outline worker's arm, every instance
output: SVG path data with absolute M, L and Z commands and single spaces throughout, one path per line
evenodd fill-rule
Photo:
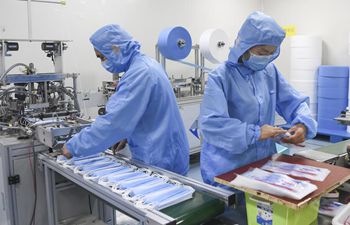
M 303 141 L 301 135 L 304 131 L 304 138 L 312 138 L 316 135 L 317 129 L 317 125 L 316 121 L 312 118 L 310 110 L 307 104 L 309 98 L 300 94 L 290 85 L 289 85 L 285 79 L 277 69 L 278 68 L 274 67 L 276 74 L 276 93 L 277 97 L 276 102 L 276 110 L 287 122 L 293 126 L 289 131 L 293 134 L 298 134 L 298 138 L 293 137 L 294 141 L 291 143 Z
M 227 100 L 224 93 L 221 81 L 215 74 L 215 70 L 209 77 L 201 107 L 201 112 L 199 121 L 201 131 L 206 142 L 210 144 L 228 151 L 239 154 L 247 150 L 249 145 L 253 144 L 259 140 L 271 138 L 279 134 L 286 133 L 283 129 L 274 127 L 267 125 L 260 127 L 254 124 L 249 124 L 238 119 L 230 117 L 228 110 Z
M 91 126 L 84 129 L 67 142 L 66 145 L 67 151 L 74 156 L 83 156 L 92 154 L 103 151 L 117 142 L 130 136 L 139 122 L 146 109 L 150 99 L 152 89 L 154 85 L 151 77 L 142 67 L 139 71 L 134 69 L 130 75 L 126 73 L 124 79 L 119 83 L 117 92 L 110 97 L 106 107 L 107 111 L 105 115 L 98 116 Z

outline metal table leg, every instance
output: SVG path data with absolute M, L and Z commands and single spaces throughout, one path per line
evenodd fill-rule
M 44 166 L 45 178 L 45 182 L 47 199 L 48 215 L 49 225 L 58 225 L 57 217 L 56 196 L 55 177 L 55 172 L 45 165 Z

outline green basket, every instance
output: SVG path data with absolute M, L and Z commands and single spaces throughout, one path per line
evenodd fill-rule
M 246 201 L 247 217 L 249 225 L 304 225 L 317 224 L 318 211 L 320 203 L 320 199 L 316 199 L 303 208 L 295 210 L 283 205 L 275 203 L 270 202 L 266 200 L 260 199 L 256 197 L 246 193 L 245 196 Z

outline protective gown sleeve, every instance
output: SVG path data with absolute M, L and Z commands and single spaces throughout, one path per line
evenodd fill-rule
M 107 114 L 97 117 L 90 127 L 84 129 L 67 142 L 66 146 L 69 152 L 74 156 L 82 156 L 89 155 L 103 151 L 117 142 L 130 136 L 139 122 L 147 107 L 150 98 L 153 82 L 150 75 L 144 73 L 148 72 L 140 70 L 141 71 L 133 71 L 133 74 L 124 74 L 125 78 L 119 83 L 117 92 L 112 95 L 107 104 Z
M 285 79 L 277 69 L 275 66 L 276 76 L 277 81 L 276 84 L 277 99 L 276 102 L 276 110 L 289 124 L 294 125 L 300 123 L 304 124 L 307 128 L 307 133 L 306 138 L 312 138 L 316 136 L 317 128 L 317 122 L 312 118 L 310 109 L 307 103 L 310 97 L 304 96 L 299 93 L 290 85 L 289 85 Z
M 231 118 L 228 112 L 227 100 L 223 91 L 222 85 L 218 77 L 213 76 L 209 76 L 207 85 L 203 99 L 199 121 L 201 131 L 205 141 L 212 145 L 226 150 L 235 154 L 239 154 L 247 150 L 249 145 L 254 144 L 260 136 L 260 126 L 253 124 L 248 124 L 236 118 Z

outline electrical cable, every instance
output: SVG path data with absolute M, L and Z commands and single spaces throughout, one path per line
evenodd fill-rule
M 27 65 L 23 63 L 17 63 L 13 65 L 6 70 L 2 75 L 0 79 L 0 80 L 2 83 L 4 79 L 9 72 L 13 69 L 18 66 L 22 66 L 26 67 L 26 69 L 30 70 L 30 67 Z

